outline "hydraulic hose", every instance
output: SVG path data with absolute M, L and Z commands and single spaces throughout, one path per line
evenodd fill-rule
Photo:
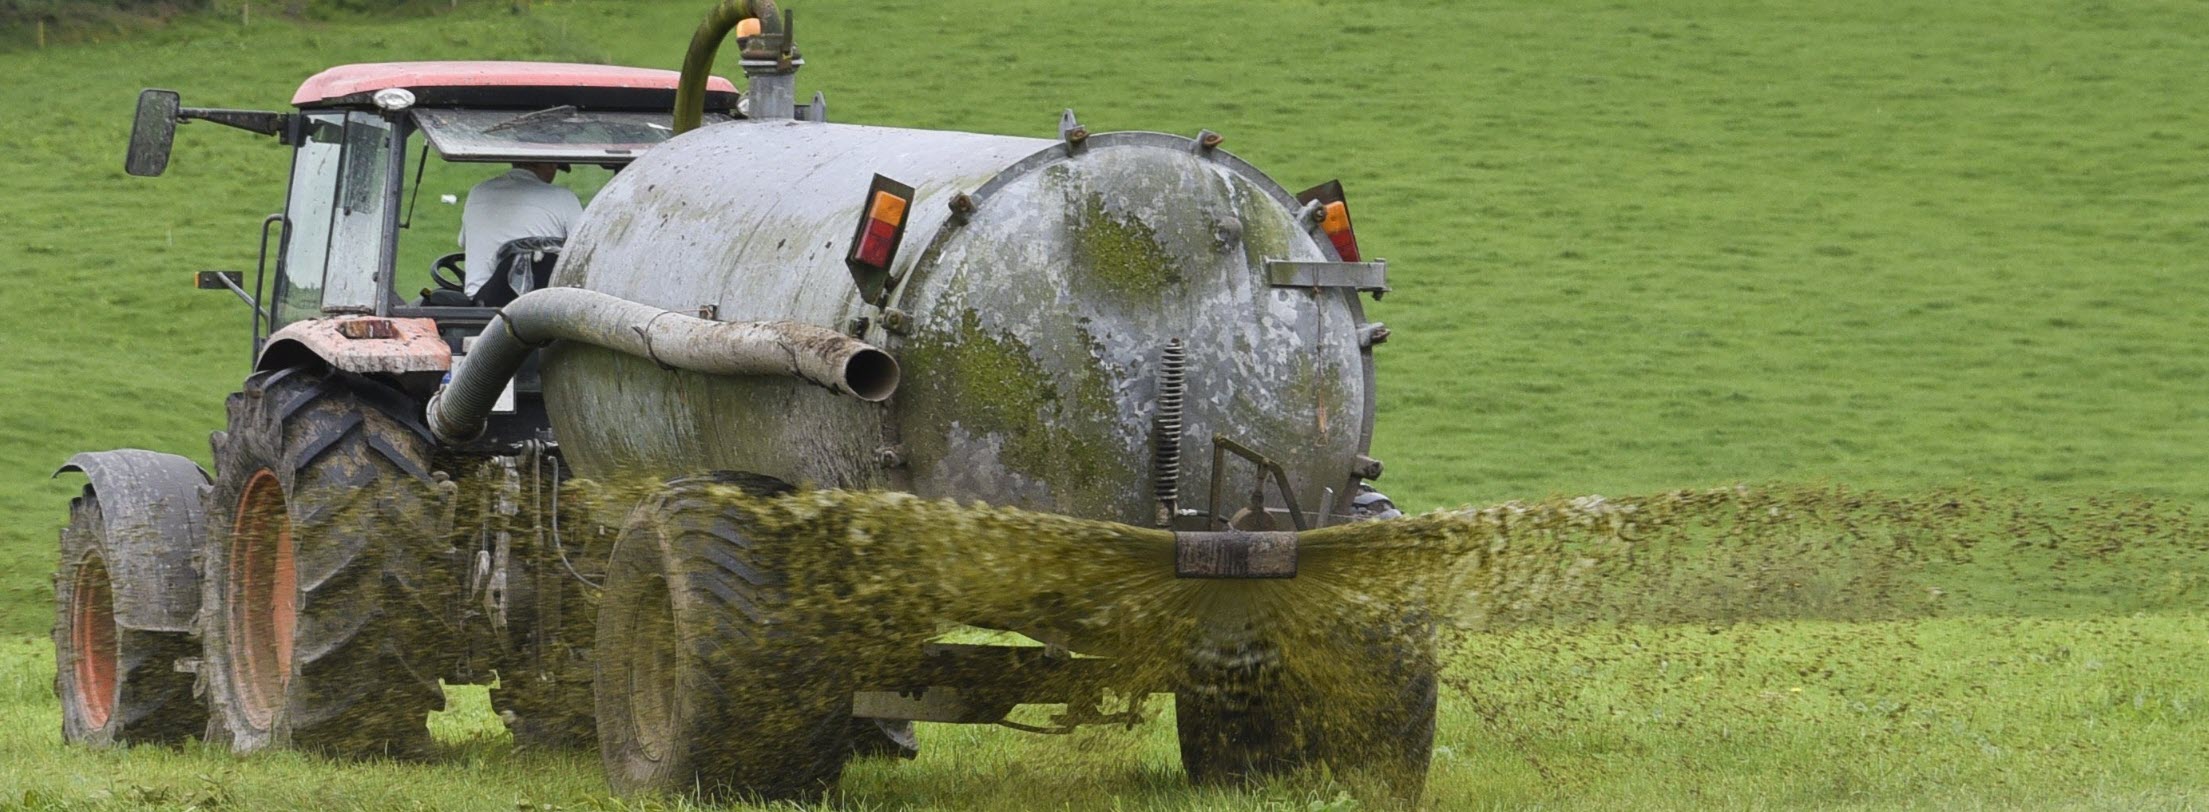
M 784 33 L 781 16 L 773 0 L 724 0 L 709 12 L 696 31 L 686 52 L 676 93 L 673 114 L 673 131 L 678 135 L 701 126 L 703 119 L 705 91 L 717 50 L 726 37 L 745 19 L 759 19 L 763 36 L 777 37 Z
M 450 382 L 430 402 L 427 410 L 431 430 L 442 442 L 465 443 L 480 435 L 496 400 L 532 351 L 555 341 L 579 342 L 651 360 L 664 368 L 714 375 L 773 375 L 797 378 L 844 395 L 875 403 L 887 399 L 899 385 L 900 369 L 894 358 L 881 350 L 831 329 L 797 322 L 716 322 L 578 288 L 547 288 L 522 295 L 500 311 L 453 370 Z

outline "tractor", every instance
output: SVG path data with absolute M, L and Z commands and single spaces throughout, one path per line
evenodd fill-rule
M 212 437 L 212 473 L 184 457 L 135 449 L 77 454 L 61 469 L 86 476 L 62 534 L 54 642 L 66 741 L 97 745 L 206 739 L 242 753 L 290 747 L 350 758 L 433 754 L 425 717 L 445 702 L 441 684 L 494 681 L 492 704 L 522 746 L 598 747 L 616 790 L 803 799 L 832 786 L 852 756 L 915 754 L 911 722 L 1000 723 L 1014 703 L 1071 701 L 1022 692 L 1100 667 L 1077 623 L 1010 629 L 1050 645 L 930 645 L 896 686 L 848 684 L 829 662 L 760 677 L 772 636 L 743 631 L 778 612 L 777 574 L 760 570 L 752 533 L 699 494 L 733 485 L 766 497 L 804 488 L 883 489 L 1171 531 L 1182 578 L 1292 578 L 1300 531 L 1396 514 L 1373 488 L 1374 349 L 1389 335 L 1359 304 L 1386 291 L 1386 261 L 1361 258 L 1339 182 L 1294 195 L 1225 149 L 1218 134 L 1090 133 L 1068 110 L 1052 139 L 830 124 L 824 95 L 798 104 L 793 20 L 767 0 L 727 0 L 707 14 L 679 71 L 549 63 L 432 62 L 343 65 L 309 77 L 284 111 L 190 108 L 168 90 L 143 91 L 125 163 L 130 175 L 161 175 L 179 123 L 210 122 L 274 138 L 291 152 L 285 207 L 262 221 L 254 273 L 200 272 L 199 287 L 233 293 L 251 312 L 252 366 Z M 1295 708 L 1174 685 L 1184 764 L 1198 781 L 1232 782 L 1325 760 L 1400 762 L 1417 793 L 1433 738 L 1435 664 L 1388 663 L 1390 692 L 1369 724 L 1387 753 L 1335 752 L 1295 731 Z M 471 293 L 450 233 L 414 225 L 426 174 L 484 173 L 511 162 L 604 171 L 572 234 L 507 247 L 491 274 L 499 299 Z M 647 474 L 664 487 L 616 506 L 574 497 L 570 481 Z M 709 74 L 717 48 L 734 32 L 746 87 Z M 770 749 L 717 746 L 733 735 L 772 743 Z M 1205 453 L 1183 454 L 1184 436 L 1211 437 Z M 1068 714 L 1076 722 L 1123 721 L 1100 712 Z

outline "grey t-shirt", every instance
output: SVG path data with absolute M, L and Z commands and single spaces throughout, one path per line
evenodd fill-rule
M 465 292 L 472 297 L 491 278 L 498 248 L 509 241 L 530 237 L 566 238 L 583 210 L 574 191 L 540 180 L 533 171 L 518 168 L 480 183 L 469 191 L 463 209 L 459 244 L 465 252 Z

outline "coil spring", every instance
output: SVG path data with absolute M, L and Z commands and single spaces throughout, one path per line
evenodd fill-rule
M 1158 390 L 1157 410 L 1154 419 L 1155 449 L 1154 459 L 1155 491 L 1160 507 L 1161 526 L 1169 525 L 1177 509 L 1180 474 L 1184 401 L 1186 393 L 1186 351 L 1183 339 L 1175 338 L 1168 341 L 1162 352 L 1157 376 Z

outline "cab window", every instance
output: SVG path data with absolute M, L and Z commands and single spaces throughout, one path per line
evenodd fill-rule
M 323 308 L 375 309 L 380 295 L 380 273 L 384 260 L 387 218 L 392 214 L 387 205 L 391 164 L 390 154 L 392 125 L 374 113 L 354 112 L 346 115 L 342 167 L 336 206 L 332 213 L 331 242 L 324 279 Z
M 295 153 L 287 204 L 281 270 L 274 281 L 272 296 L 273 329 L 297 320 L 317 317 L 321 313 L 323 280 L 330 241 L 329 237 L 337 176 L 344 145 L 342 116 L 338 114 L 310 114 L 303 128 L 304 136 Z

